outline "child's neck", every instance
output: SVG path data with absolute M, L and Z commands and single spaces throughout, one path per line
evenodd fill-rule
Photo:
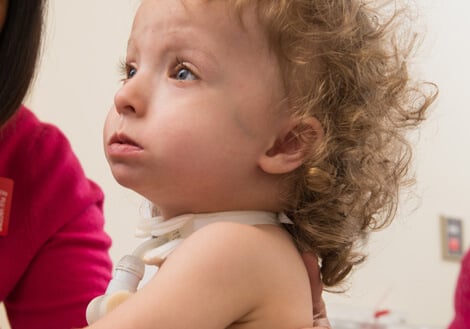
M 207 225 L 217 222 L 234 222 L 249 225 L 258 225 L 269 224 L 273 225 L 288 224 L 292 224 L 289 218 L 283 213 L 278 213 L 263 211 L 226 211 L 221 212 L 194 214 L 188 214 L 177 216 L 173 218 L 165 220 L 159 216 L 142 219 L 137 227 L 136 236 L 144 238 L 151 237 L 134 251 L 134 255 L 144 258 L 157 256 L 163 259 L 167 257 L 176 246 L 195 231 Z

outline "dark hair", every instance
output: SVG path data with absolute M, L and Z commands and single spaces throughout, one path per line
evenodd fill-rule
M 12 116 L 20 106 L 27 92 L 34 75 L 36 63 L 40 49 L 43 24 L 43 17 L 46 0 L 11 0 L 8 4 L 5 23 L 0 35 L 0 127 Z

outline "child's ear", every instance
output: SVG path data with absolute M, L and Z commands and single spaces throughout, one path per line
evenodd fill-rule
M 313 117 L 303 118 L 291 121 L 276 139 L 267 151 L 260 158 L 258 162 L 259 167 L 265 172 L 271 174 L 283 174 L 291 172 L 301 166 L 304 162 L 306 157 L 311 149 L 321 141 L 323 137 L 323 130 L 319 121 Z

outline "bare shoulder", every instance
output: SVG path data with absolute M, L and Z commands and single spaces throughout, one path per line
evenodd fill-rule
M 236 267 L 243 265 L 244 269 L 249 270 L 252 276 L 258 273 L 265 276 L 264 270 L 269 272 L 281 262 L 291 265 L 295 263 L 301 263 L 301 259 L 289 235 L 283 228 L 273 225 L 258 225 L 254 226 L 231 222 L 218 222 L 209 225 L 193 233 L 183 244 L 178 252 L 185 256 L 190 255 L 199 256 L 200 260 L 209 262 L 213 261 L 215 265 L 219 266 L 223 264 L 229 268 Z M 238 268 L 237 272 L 243 270 Z
M 250 226 L 233 223 L 214 223 L 199 230 L 186 239 L 167 259 L 152 279 L 132 296 L 103 319 L 95 324 L 91 328 L 152 328 L 157 324 L 161 328 L 252 329 L 257 328 L 286 329 L 308 327 L 312 322 L 310 290 L 308 286 L 308 277 L 302 261 L 287 233 L 282 228 L 270 225 Z
M 245 324 L 236 328 L 249 327 L 249 322 L 255 327 L 283 328 L 287 324 L 292 327 L 299 321 L 299 327 L 310 322 L 302 322 L 302 318 L 308 320 L 311 315 L 311 309 L 308 278 L 303 262 L 288 233 L 281 227 L 270 225 L 261 225 L 253 226 L 230 222 L 219 222 L 207 226 L 192 234 L 169 258 L 162 270 L 167 266 L 191 274 L 193 286 L 205 287 L 199 293 L 212 300 L 218 300 L 214 308 L 224 305 L 222 313 L 229 311 L 228 317 Z M 290 302 L 286 308 L 286 300 Z
M 188 262 L 197 267 L 202 266 L 207 269 L 211 268 L 215 269 L 219 280 L 224 274 L 232 283 L 239 278 L 243 278 L 242 283 L 251 280 L 256 280 L 258 275 L 264 279 L 269 271 L 263 264 L 271 266 L 276 265 L 270 259 L 276 254 L 275 260 L 279 260 L 284 254 L 288 255 L 290 251 L 295 256 L 294 247 L 287 234 L 281 228 L 270 225 L 253 226 L 230 222 L 218 222 L 206 226 L 194 233 L 181 244 L 168 259 L 168 265 L 181 261 Z

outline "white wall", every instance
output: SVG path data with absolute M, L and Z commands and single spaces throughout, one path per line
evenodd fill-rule
M 136 209 L 140 204 L 140 198 L 133 192 L 122 188 L 116 183 L 111 175 L 105 159 L 102 144 L 102 128 L 105 117 L 113 102 L 114 92 L 119 88 L 121 76 L 119 70 L 119 63 L 125 59 L 126 47 L 134 13 L 140 0 L 117 1 L 113 0 L 83 0 L 79 1 L 61 0 L 51 0 L 48 13 L 47 34 L 39 73 L 27 104 L 43 120 L 57 124 L 68 137 L 86 172 L 91 178 L 100 184 L 105 192 L 105 213 L 107 220 L 107 230 L 114 240 L 111 252 L 115 260 L 133 248 L 129 244 L 130 232 L 133 232 L 138 214 Z
M 454 286 L 459 267 L 458 263 L 446 262 L 441 259 L 439 221 L 440 214 L 462 217 L 468 223 L 470 213 L 467 188 L 470 184 L 470 130 L 466 125 L 470 120 L 466 99 L 470 87 L 469 44 L 468 40 L 470 3 L 465 0 L 438 1 L 434 0 L 420 0 L 422 18 L 428 22 L 428 34 L 420 55 L 419 68 L 425 77 L 439 84 L 441 94 L 430 118 L 416 141 L 416 166 L 418 183 L 414 190 L 417 196 L 403 208 L 393 226 L 371 238 L 369 259 L 353 276 L 351 282 L 352 287 L 345 295 L 339 296 L 327 294 L 326 300 L 333 315 L 339 304 L 368 308 L 387 308 L 405 313 L 410 323 L 445 326 L 452 318 L 452 302 Z M 28 103 L 41 119 L 57 124 L 68 136 L 88 175 L 102 186 L 106 194 L 105 212 L 107 219 L 106 228 L 114 241 L 111 253 L 114 260 L 131 251 L 137 242 L 132 236 L 138 213 L 140 198 L 116 184 L 110 174 L 104 158 L 101 143 L 101 131 L 104 118 L 119 84 L 117 65 L 124 54 L 132 17 L 138 1 L 92 0 L 51 0 L 48 24 L 48 35 L 39 77 Z M 470 241 L 470 228 L 466 227 L 466 242 Z
M 426 79 L 431 79 L 439 85 L 440 93 L 439 100 L 432 110 L 431 116 L 416 140 L 416 168 L 417 184 L 414 190 L 418 197 L 408 204 L 391 227 L 373 237 L 370 246 L 370 259 L 354 275 L 348 297 L 326 296 L 329 302 L 384 308 L 404 312 L 411 323 L 446 326 L 453 315 L 453 291 L 459 268 L 459 263 L 443 261 L 441 257 L 441 245 L 439 223 L 439 215 L 455 216 L 464 219 L 464 236 L 466 248 L 470 240 L 470 205 L 468 188 L 470 184 L 470 138 L 468 101 L 470 82 L 470 45 L 468 41 L 470 22 L 467 15 L 470 9 L 470 2 L 463 0 L 440 1 L 436 0 L 420 0 L 422 18 L 427 24 L 427 38 L 421 49 L 419 60 L 419 68 Z M 415 211 L 410 210 L 414 206 L 419 206 Z

